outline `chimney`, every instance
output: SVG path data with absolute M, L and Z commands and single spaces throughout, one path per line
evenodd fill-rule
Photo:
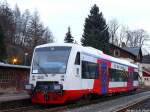
M 125 42 L 122 42 L 122 46 L 120 47 L 126 47 Z

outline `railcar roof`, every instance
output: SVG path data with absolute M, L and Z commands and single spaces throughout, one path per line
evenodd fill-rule
M 104 57 L 107 56 L 105 57 L 110 58 L 108 59 L 114 62 L 126 65 L 131 66 L 137 68 L 139 67 L 135 64 L 131 63 L 128 61 L 124 59 L 121 59 L 117 58 L 104 54 L 103 53 Z
M 37 46 L 36 48 L 44 47 L 55 46 L 72 46 L 70 47 L 77 46 L 81 46 L 81 45 L 69 43 L 47 43 L 49 44 L 45 44 Z
M 101 51 L 92 47 L 87 47 L 89 46 L 85 47 L 81 46 L 81 45 L 69 43 L 47 43 L 49 44 L 45 44 L 37 46 L 36 48 L 44 47 L 55 46 L 65 46 L 76 47 L 79 51 L 88 53 L 89 54 L 93 55 L 100 58 L 112 61 L 118 63 L 130 66 L 137 68 L 139 67 L 135 64 L 130 63 L 129 61 L 113 57 L 105 54 Z

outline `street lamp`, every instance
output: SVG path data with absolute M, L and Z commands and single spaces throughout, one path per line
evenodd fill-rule
M 27 63 L 27 59 L 28 53 L 25 53 L 25 64 L 24 62 L 25 66 Z
M 16 64 L 18 60 L 16 59 L 18 58 L 14 58 L 13 60 L 13 64 Z

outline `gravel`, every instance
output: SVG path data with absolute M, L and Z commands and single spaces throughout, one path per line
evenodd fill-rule
M 114 112 L 119 109 L 128 105 L 135 102 L 149 98 L 150 98 L 150 91 L 146 92 L 145 92 L 133 95 L 123 97 L 115 99 L 115 100 L 101 102 L 96 104 L 92 104 L 90 105 L 77 108 L 72 109 L 68 109 L 67 112 Z

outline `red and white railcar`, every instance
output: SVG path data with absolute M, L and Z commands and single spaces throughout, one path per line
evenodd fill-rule
M 69 44 L 65 43 L 61 44 L 54 43 L 50 44 L 46 44 L 38 46 L 35 48 L 32 61 L 32 65 L 30 75 L 29 81 L 29 85 L 25 85 L 27 89 L 32 89 L 32 94 L 31 98 L 33 103 L 54 104 L 62 104 L 68 101 L 76 100 L 86 95 L 93 94 L 101 95 L 106 94 L 118 92 L 128 91 L 132 91 L 138 89 L 138 66 L 127 61 L 116 58 L 105 54 L 101 51 L 91 47 L 85 47 L 75 44 Z

